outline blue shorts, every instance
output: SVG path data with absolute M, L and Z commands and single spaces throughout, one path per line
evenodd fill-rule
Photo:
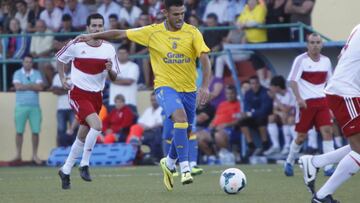
M 186 113 L 189 126 L 189 129 L 192 129 L 192 124 L 193 126 L 196 110 L 196 92 L 178 92 L 172 88 L 168 87 L 160 87 L 155 90 L 155 93 L 157 101 L 162 108 L 166 118 L 171 118 L 171 115 L 178 109 L 184 109 Z

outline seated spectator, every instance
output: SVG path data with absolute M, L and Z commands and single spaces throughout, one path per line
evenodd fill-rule
M 31 33 L 36 31 L 35 29 L 35 25 L 37 20 L 40 19 L 40 15 L 44 8 L 39 5 L 39 1 L 37 0 L 26 0 L 29 11 L 28 19 L 27 32 L 31 32 Z
M 306 25 L 310 26 L 312 25 L 311 20 L 311 14 L 315 4 L 315 0 L 287 0 L 287 2 L 285 8 L 285 13 L 290 14 L 290 22 L 293 23 L 301 22 L 305 24 Z M 297 27 L 292 27 L 291 30 L 291 40 L 294 41 L 298 41 L 299 39 L 299 28 Z M 307 37 L 307 35 L 311 32 L 306 29 L 304 29 L 304 39 L 302 40 L 306 41 Z
M 39 58 L 50 57 L 53 49 L 52 44 L 53 46 L 53 41 L 54 37 L 51 35 L 48 35 L 44 36 L 32 36 L 31 41 L 30 50 L 30 54 L 34 57 Z M 44 78 L 44 83 L 45 87 L 50 87 L 55 71 L 50 62 L 40 62 L 42 63 L 38 63 L 38 68 L 43 76 Z M 44 21 L 40 19 L 36 23 L 36 33 L 41 34 L 48 33 L 52 33 L 52 31 L 51 30 L 46 28 L 46 25 Z
M 28 19 L 29 13 L 29 8 L 28 10 L 26 2 L 22 0 L 18 0 L 17 2 L 16 0 L 16 9 L 17 11 L 15 15 L 15 18 L 19 20 L 21 29 L 22 31 L 26 32 L 27 28 Z
M 268 10 L 266 18 L 266 24 L 274 24 L 289 23 L 290 21 L 290 17 L 289 15 L 285 13 L 285 10 L 286 0 L 268 0 L 267 3 L 267 8 Z M 287 27 L 283 28 L 275 28 L 267 29 L 267 34 L 269 43 L 270 42 L 286 42 L 290 41 L 290 29 Z
M 1 1 L 0 16 L 0 22 L 3 27 L 5 33 L 10 32 L 9 27 L 10 21 L 12 18 L 14 14 L 13 10 L 11 6 L 11 1 L 9 0 L 3 0 L 5 1 Z
M 230 153 L 228 150 L 229 148 L 229 138 L 231 141 L 231 136 L 234 128 L 238 122 L 240 112 L 241 112 L 240 102 L 237 99 L 236 90 L 234 86 L 228 86 L 226 89 L 226 101 L 221 102 L 218 107 L 216 111 L 214 119 L 211 122 L 209 126 L 209 130 L 201 133 L 197 133 L 199 143 L 199 147 L 208 158 L 209 163 L 213 164 L 214 159 L 217 152 L 221 150 Z M 210 145 L 215 142 L 215 147 Z M 215 134 L 213 138 L 211 134 Z
M 120 11 L 120 15 L 119 17 L 120 21 L 124 21 L 128 23 L 131 26 L 129 27 L 134 27 L 136 21 L 140 16 L 142 12 L 142 10 L 134 4 L 134 0 L 123 0 L 122 3 L 123 6 Z
M 219 104 L 225 100 L 226 99 L 225 92 L 225 87 L 223 79 L 221 78 L 216 77 L 212 74 L 211 76 L 209 88 L 209 99 L 210 105 L 211 105 L 215 108 L 217 108 Z
M 69 42 L 74 36 L 66 35 L 59 36 L 59 35 L 54 37 L 53 44 L 54 51 L 57 52 Z M 74 31 L 76 31 L 74 27 L 72 25 L 72 17 L 68 14 L 64 14 L 62 17 L 62 24 L 60 29 L 60 33 L 76 32 Z
M 75 115 L 71 108 L 70 104 L 69 103 L 67 93 L 68 91 L 62 87 L 62 84 L 60 80 L 59 74 L 56 74 L 54 78 L 53 77 L 52 85 L 50 89 L 51 92 L 58 96 L 57 109 L 57 146 L 60 147 L 64 147 L 71 146 L 74 141 L 76 138 L 76 130 L 69 130 L 74 128 L 70 126 L 72 125 L 75 119 Z M 70 67 L 65 65 L 64 69 L 65 75 L 66 77 L 70 77 Z M 69 131 L 72 134 L 68 134 Z
M 245 158 L 249 158 L 255 152 L 256 148 L 252 136 L 250 132 L 250 128 L 258 130 L 262 143 L 262 148 L 256 151 L 256 155 L 262 154 L 266 150 L 268 150 L 270 146 L 270 142 L 268 140 L 266 127 L 267 125 L 267 117 L 271 114 L 272 110 L 272 100 L 268 93 L 268 90 L 264 87 L 260 85 L 259 80 L 256 76 L 250 77 L 250 87 L 252 88 L 245 93 L 244 104 L 244 112 L 241 113 L 241 118 L 239 122 L 239 125 L 242 133 L 245 137 L 247 141 L 248 149 L 247 153 Z
M 278 124 L 282 124 L 282 130 L 284 138 L 284 146 L 282 152 L 285 156 L 289 151 L 291 140 L 292 135 L 291 131 L 294 127 L 295 122 L 295 112 L 296 100 L 290 88 L 286 88 L 286 80 L 281 76 L 276 76 L 272 78 L 270 86 L 270 93 L 273 98 L 273 111 L 271 115 L 269 115 L 267 128 L 272 144 L 271 148 L 264 152 L 264 155 L 269 156 L 280 152 L 279 131 Z
M 230 30 L 228 34 L 223 41 L 223 44 L 227 43 L 228 44 L 241 44 L 246 43 L 244 31 L 240 29 L 233 29 L 235 30 Z M 215 76 L 219 78 L 223 78 L 223 77 L 225 66 L 230 67 L 230 63 L 229 56 L 226 54 L 222 55 L 221 55 L 216 58 L 215 71 Z M 248 60 L 250 57 L 250 53 L 246 51 L 232 51 L 231 53 L 233 61 L 236 62 Z
M 137 64 L 129 60 L 129 46 L 122 46 L 117 49 L 118 51 L 119 67 L 121 71 L 116 80 L 110 83 L 110 92 L 109 105 L 112 106 L 114 105 L 114 99 L 118 94 L 122 94 L 125 98 L 126 104 L 131 105 L 133 109 L 136 109 L 137 101 L 136 103 L 137 83 L 139 75 L 139 68 Z
M 205 1 L 199 0 L 189 0 L 185 1 L 185 8 L 186 8 L 184 20 L 188 22 L 189 18 L 192 16 L 203 16 L 205 11 L 206 3 Z
M 161 131 L 163 119 L 161 114 L 163 109 L 157 103 L 155 95 L 153 91 L 150 98 L 151 104 L 138 119 L 137 124 L 135 124 L 130 127 L 130 131 L 126 141 L 126 143 L 141 143 L 150 147 L 151 151 L 151 156 L 155 161 L 159 161 L 162 157 L 163 154 L 161 149 L 162 140 Z
M 121 6 L 113 1 L 111 0 L 102 0 L 102 3 L 99 8 L 98 6 L 97 12 L 103 16 L 104 18 L 104 29 L 107 30 L 110 28 L 109 17 L 112 14 L 114 14 L 118 16 L 118 20 L 120 18 Z
M 207 30 L 203 32 L 203 34 L 204 40 L 206 44 L 211 50 L 212 51 L 217 51 L 221 50 L 222 47 L 221 44 L 227 33 L 223 31 L 215 30 Z M 211 13 L 206 17 L 205 22 L 206 27 L 210 27 L 209 28 L 218 26 L 218 18 L 216 14 L 212 13 Z
M 130 126 L 134 123 L 134 114 L 131 108 L 125 104 L 125 98 L 123 95 L 119 94 L 114 98 L 115 106 L 115 108 L 111 110 L 109 114 L 107 115 L 103 121 L 103 129 L 104 135 L 103 142 L 106 143 L 120 142 L 124 142 L 126 141 Z
M 161 0 L 148 0 L 147 3 L 148 4 L 143 4 L 142 7 L 143 13 L 145 13 L 149 14 L 150 18 L 155 21 L 156 18 L 159 13 L 163 13 L 161 11 L 162 8 L 163 10 L 163 5 Z
M 195 15 L 192 15 L 188 17 L 187 23 L 188 23 L 198 28 L 200 27 L 202 23 L 200 19 Z
M 226 13 L 228 5 L 228 0 L 210 0 L 206 6 L 204 14 L 202 20 L 205 22 L 208 17 L 208 15 L 213 13 L 216 17 L 218 23 L 219 22 L 221 24 L 225 22 L 226 22 L 227 18 L 227 13 Z
M 242 12 L 247 2 L 247 0 L 228 0 L 228 4 L 226 10 L 226 19 L 225 21 L 231 24 L 234 22 L 236 22 L 236 20 L 238 17 Z
M 43 10 L 40 14 L 40 19 L 44 21 L 46 25 L 47 28 L 54 32 L 58 32 L 60 28 L 61 24 L 62 15 L 62 11 L 57 7 L 55 5 L 53 0 L 45 0 L 45 10 Z
M 245 38 L 247 43 L 263 43 L 267 42 L 267 34 L 266 29 L 259 28 L 255 27 L 259 25 L 265 24 L 267 11 L 266 6 L 263 0 L 249 0 L 240 16 L 238 17 L 237 22 L 237 26 L 245 32 Z M 268 87 L 271 78 L 271 74 L 265 66 L 265 63 L 260 56 L 260 53 L 256 52 L 251 55 L 250 59 L 256 71 L 261 84 L 264 86 Z
M 80 31 L 85 30 L 86 26 L 86 19 L 89 14 L 87 7 L 86 7 L 81 3 L 76 0 L 68 0 L 63 12 L 63 14 L 69 14 L 72 18 L 72 25 L 75 29 Z

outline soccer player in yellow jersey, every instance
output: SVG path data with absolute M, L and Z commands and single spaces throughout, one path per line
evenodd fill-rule
M 201 34 L 197 28 L 184 22 L 184 17 L 185 9 L 183 0 L 164 0 L 165 8 L 163 12 L 167 19 L 163 23 L 151 25 L 133 29 L 125 30 L 110 30 L 105 32 L 81 35 L 75 40 L 82 41 L 87 41 L 93 39 L 112 39 L 127 38 L 148 48 L 150 53 L 150 59 L 155 77 L 154 81 L 156 98 L 163 109 L 167 117 L 173 121 L 173 141 L 167 156 L 159 162 L 164 174 L 164 183 L 167 190 L 173 190 L 173 180 L 172 173 L 175 169 L 176 160 L 178 157 L 180 166 L 182 184 L 188 184 L 194 182 L 190 172 L 188 157 L 188 133 L 190 133 L 195 114 L 196 102 L 203 104 L 207 102 L 209 95 L 208 87 L 210 78 L 210 63 L 208 55 L 209 49 L 206 45 Z M 196 59 L 199 58 L 202 65 L 203 79 L 201 86 L 197 89 L 195 82 L 197 76 L 196 69 Z

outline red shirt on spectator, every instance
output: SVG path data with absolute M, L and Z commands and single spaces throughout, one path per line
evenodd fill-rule
M 125 106 L 120 109 L 113 109 L 105 118 L 103 122 L 103 131 L 104 133 L 107 129 L 111 129 L 114 133 L 117 133 L 124 128 L 130 127 L 133 124 L 134 116 L 133 112 L 130 107 L 126 106 Z
M 224 101 L 220 103 L 215 114 L 215 117 L 212 123 L 213 126 L 217 126 L 223 124 L 230 123 L 236 120 L 237 119 L 237 115 L 241 112 L 241 106 L 239 101 L 234 101 L 230 102 L 228 101 Z

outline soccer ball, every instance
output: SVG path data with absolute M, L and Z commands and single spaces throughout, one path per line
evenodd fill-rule
M 228 194 L 236 194 L 242 190 L 243 190 L 247 183 L 245 174 L 239 169 L 235 168 L 229 168 L 222 172 L 220 179 L 220 186 L 223 191 Z

